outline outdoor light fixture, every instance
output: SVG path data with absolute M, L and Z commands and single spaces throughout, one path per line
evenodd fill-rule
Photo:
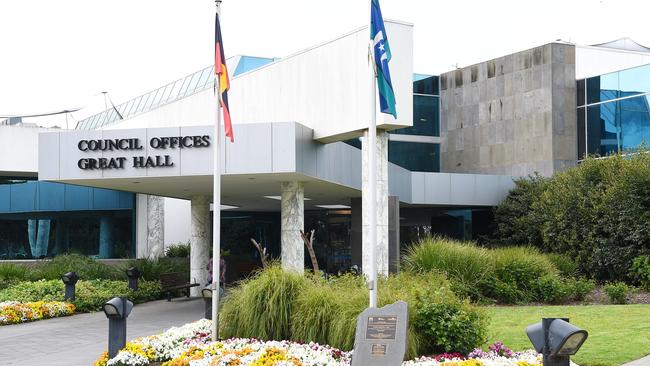
M 67 301 L 75 301 L 75 286 L 78 280 L 78 275 L 74 272 L 68 272 L 61 276 L 62 281 L 65 285 L 65 295 L 64 299 Z
M 133 308 L 133 302 L 124 297 L 115 297 L 103 305 L 102 308 L 109 321 L 109 328 L 108 347 L 109 357 L 112 358 L 116 356 L 120 349 L 124 348 L 126 344 L 126 320 Z
M 135 291 L 138 289 L 138 280 L 141 276 L 141 272 L 135 267 L 131 267 L 126 270 L 126 272 L 128 279 L 129 288 Z
M 573 355 L 577 352 L 588 337 L 588 332 L 569 323 L 569 318 L 543 318 L 542 322 L 531 325 L 526 328 L 526 333 L 537 352 L 543 354 L 543 366 L 566 366 L 570 365 L 570 360 L 569 356 Z
M 209 288 L 205 288 L 201 290 L 201 294 L 204 301 L 205 312 L 204 313 L 204 318 L 207 319 L 211 320 L 212 318 L 212 296 L 213 290 Z

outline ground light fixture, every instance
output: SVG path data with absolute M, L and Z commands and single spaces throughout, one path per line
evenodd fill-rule
M 104 304 L 102 308 L 109 321 L 108 350 L 109 357 L 112 358 L 116 356 L 120 349 L 124 348 L 126 344 L 126 320 L 133 308 L 133 302 L 124 297 L 115 297 Z
M 129 288 L 135 291 L 138 289 L 138 280 L 141 276 L 141 272 L 136 268 L 134 267 L 130 267 L 126 270 L 126 274 L 128 278 L 128 280 Z
M 588 332 L 570 323 L 568 318 L 543 318 L 542 322 L 530 325 L 525 330 L 527 335 L 537 352 L 543 354 L 543 366 L 570 366 L 570 356 L 576 354 L 588 336 Z
M 75 287 L 77 282 L 79 278 L 75 272 L 67 272 L 60 277 L 65 286 L 65 298 L 64 296 L 65 301 L 75 301 Z
M 201 292 L 202 297 L 204 301 L 204 318 L 207 319 L 211 320 L 212 318 L 212 296 L 213 290 L 210 288 L 205 287 L 207 288 L 202 289 Z

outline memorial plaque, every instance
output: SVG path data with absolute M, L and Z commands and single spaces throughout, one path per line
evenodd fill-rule
M 363 311 L 357 319 L 354 352 L 352 358 L 352 366 L 401 366 L 406 350 L 406 341 L 408 322 L 408 305 L 401 300 L 393 304 L 380 308 L 369 308 Z

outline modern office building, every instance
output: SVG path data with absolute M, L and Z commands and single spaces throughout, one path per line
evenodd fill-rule
M 650 81 L 650 50 L 627 40 L 592 46 L 579 46 L 560 41 L 434 76 L 413 73 L 412 24 L 387 22 L 393 56 L 391 71 L 396 93 L 398 119 L 378 113 L 378 145 L 370 150 L 363 137 L 369 116 L 365 28 L 360 29 L 291 56 L 275 59 L 243 56 L 230 58 L 228 66 L 232 73 L 230 100 L 236 142 L 221 141 L 222 185 L 222 248 L 226 250 L 230 280 L 242 277 L 260 264 L 251 237 L 289 268 L 299 269 L 309 265 L 299 231 L 315 229 L 315 247 L 320 267 L 331 273 L 367 263 L 369 242 L 365 239 L 370 213 L 362 211 L 366 197 L 368 151 L 378 153 L 378 262 L 381 273 L 396 270 L 400 251 L 421 236 L 436 233 L 464 239 L 479 239 L 491 231 L 492 210 L 513 186 L 512 178 L 538 172 L 547 176 L 575 165 L 587 153 L 607 153 L 637 146 L 650 132 L 647 97 Z M 21 138 L 25 146 L 38 147 L 38 156 L 29 156 L 30 170 L 19 174 L 0 165 L 0 173 L 8 184 L 0 185 L 0 255 L 7 259 L 47 257 L 70 249 L 102 258 L 157 257 L 172 243 L 191 242 L 192 277 L 204 281 L 211 239 L 212 161 L 214 143 L 214 106 L 212 65 L 190 75 L 80 121 L 75 131 L 56 130 Z M 31 207 L 14 207 L 27 196 L 34 198 Z M 73 237 L 86 238 L 83 246 Z

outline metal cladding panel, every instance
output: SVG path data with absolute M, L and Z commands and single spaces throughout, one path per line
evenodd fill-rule
M 450 199 L 452 203 L 457 204 L 461 203 L 470 204 L 476 204 L 476 175 L 468 174 L 452 174 L 450 177 Z
M 24 184 L 17 184 L 11 185 L 11 192 L 10 203 L 12 212 L 25 212 L 36 211 L 38 206 L 37 201 L 38 193 L 37 184 L 33 184 L 36 182 L 32 182 Z
M 441 204 L 451 204 L 451 179 L 449 174 L 425 174 L 424 181 L 424 202 L 435 202 Z
M 38 159 L 39 161 L 46 161 L 46 164 L 38 164 L 38 176 L 42 179 L 47 179 L 51 178 L 58 179 L 59 175 L 59 133 L 40 133 L 38 137 L 39 154 Z
M 369 104 L 370 97 L 368 55 L 369 30 L 365 27 L 334 40 L 282 59 L 232 79 L 229 96 L 235 129 L 241 124 L 271 121 L 297 121 L 314 130 L 314 139 L 330 142 L 357 136 L 368 126 L 370 117 Z M 377 125 L 388 129 L 412 126 L 413 103 L 412 88 L 413 62 L 413 29 L 411 25 L 386 20 L 388 38 L 392 53 L 390 70 L 397 103 L 397 119 L 382 113 L 377 113 Z
M 54 211 L 63 210 L 65 207 L 65 188 L 63 184 L 46 182 L 35 182 L 38 187 L 38 211 Z
M 207 135 L 210 139 L 210 147 L 198 149 L 181 149 L 179 163 L 181 176 L 190 175 L 206 175 L 206 169 L 209 169 L 213 167 L 213 149 L 216 143 L 215 136 L 215 128 L 212 126 L 197 126 L 195 127 L 180 127 L 180 136 L 202 136 Z M 225 159 L 222 153 L 222 169 Z M 222 139 L 222 149 L 224 144 Z
M 91 205 L 91 188 L 87 187 L 70 185 L 65 185 L 65 207 L 69 210 L 86 210 L 90 209 Z
M 273 150 L 272 159 L 273 172 L 296 172 L 296 138 L 297 132 L 295 123 L 274 123 L 272 126 L 272 145 Z
M 272 139 L 272 124 L 260 124 L 253 126 L 240 126 L 238 130 L 240 134 L 247 135 L 245 139 L 238 139 L 233 145 L 228 141 L 224 143 L 226 146 L 226 165 L 224 171 L 227 174 L 268 173 L 273 172 L 273 156 L 275 152 L 273 148 Z M 295 139 L 292 143 L 295 143 Z

